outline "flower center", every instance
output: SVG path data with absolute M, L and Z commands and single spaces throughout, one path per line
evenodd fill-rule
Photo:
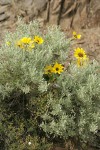
M 39 43 L 40 42 L 38 38 L 36 42 Z
M 77 35 L 74 35 L 75 38 L 77 38 Z
M 80 57 L 83 57 L 83 54 L 82 53 L 78 53 L 79 58 Z
M 48 72 L 51 73 L 51 70 L 49 68 Z
M 56 68 L 56 71 L 60 70 L 58 69 L 60 68 Z

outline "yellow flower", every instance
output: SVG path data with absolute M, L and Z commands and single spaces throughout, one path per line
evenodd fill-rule
M 34 38 L 34 42 L 36 42 L 37 44 L 41 44 L 45 41 L 41 38 L 43 37 L 35 36 Z
M 7 40 L 6 45 L 10 46 L 11 44 L 12 43 L 8 41 Z
M 85 62 L 89 59 L 88 58 L 83 48 L 77 48 L 76 50 L 75 48 L 74 56 L 77 60 L 77 64 L 78 66 L 82 66 L 87 63 Z
M 60 73 L 64 71 L 64 66 L 62 64 L 58 64 L 57 61 L 53 67 L 53 71 L 55 74 L 59 73 L 57 74 L 62 74 Z
M 35 47 L 34 42 L 31 38 L 24 37 L 17 42 L 17 46 L 18 46 L 23 49 L 28 50 L 30 50 L 34 48 Z
M 80 47 L 76 48 L 74 53 L 74 57 L 78 59 L 80 58 L 81 59 L 86 59 L 87 57 L 87 56 L 83 48 L 78 48 Z
M 45 67 L 44 72 L 45 70 L 44 74 L 49 74 L 53 73 L 53 67 L 50 65 L 49 65 Z
M 76 39 L 80 39 L 81 37 L 81 35 L 76 33 L 74 30 L 73 35 L 73 37 Z
M 17 46 L 23 49 L 24 47 L 20 39 L 16 44 L 17 44 Z
M 31 42 L 31 38 L 23 37 L 21 40 L 21 42 L 25 44 L 29 44 Z
M 30 49 L 33 49 L 35 47 L 34 42 L 35 41 L 30 41 L 29 46 Z

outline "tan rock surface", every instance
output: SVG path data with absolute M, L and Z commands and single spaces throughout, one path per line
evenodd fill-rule
M 70 0 L 0 0 L 0 26 L 2 26 L 4 25 L 6 21 L 11 21 L 11 24 L 16 22 L 16 17 L 19 16 L 23 17 L 26 20 L 24 21 L 29 21 L 34 19 L 35 18 L 41 18 L 45 24 L 46 23 L 61 25 L 64 28 L 68 29 L 73 28 L 77 29 L 78 28 L 85 28 L 89 26 L 100 26 L 100 0 L 74 0 L 76 1 Z M 6 25 L 9 26 L 9 25 L 10 24 Z

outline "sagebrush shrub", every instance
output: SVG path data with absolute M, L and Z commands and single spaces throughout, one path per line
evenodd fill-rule
M 46 103 L 47 105 L 47 92 L 49 84 L 45 78 L 45 67 L 50 64 L 55 64 L 57 59 L 58 63 L 63 63 L 66 58 L 67 53 L 70 41 L 65 39 L 65 35 L 60 30 L 60 28 L 54 27 L 49 28 L 46 34 L 42 33 L 37 21 L 32 22 L 27 25 L 19 19 L 18 27 L 14 33 L 8 32 L 6 34 L 4 40 L 0 49 L 0 102 L 0 110 L 1 120 L 1 132 L 0 136 L 2 137 L 1 140 L 2 145 L 6 147 L 11 150 L 12 149 L 22 149 L 22 145 L 26 146 L 25 140 L 29 134 L 33 139 L 38 136 L 38 138 L 44 138 L 44 134 L 41 130 L 39 126 L 42 120 L 40 115 L 44 114 L 47 108 Z M 21 124 L 23 124 L 23 132 L 20 131 Z M 10 122 L 12 130 L 9 130 L 9 126 Z M 20 140 L 23 141 L 19 146 Z M 15 133 L 18 129 L 18 135 Z M 62 55 L 64 51 L 66 55 Z M 4 131 L 3 127 L 6 127 Z M 43 150 L 46 149 L 46 144 L 45 147 Z M 57 54 L 57 58 L 56 57 Z
M 100 100 L 100 79 L 98 70 L 97 63 L 94 62 L 92 65 L 88 65 L 87 67 L 83 68 L 78 68 L 71 64 L 69 69 L 61 74 L 56 82 L 56 87 L 52 89 L 55 92 L 49 91 L 49 95 L 51 95 L 47 98 L 47 102 L 48 108 L 46 112 L 42 117 L 43 117 L 44 121 L 41 125 L 45 132 L 52 134 L 55 136 L 59 136 L 65 138 L 65 139 L 71 137 L 79 136 L 84 141 L 90 138 L 91 134 L 91 133 L 95 133 L 98 131 L 100 123 L 100 114 L 99 110 Z
M 2 94 L 2 98 L 3 98 L 13 91 L 13 90 L 18 89 L 26 93 L 28 93 L 33 90 L 34 92 L 34 86 L 38 87 L 43 81 L 44 83 L 43 76 L 45 66 L 55 62 L 54 58 L 56 54 L 59 55 L 59 63 L 63 63 L 66 58 L 68 45 L 69 45 L 69 41 L 66 40 L 64 35 L 57 27 L 53 27 L 47 31 L 46 35 L 43 35 L 39 29 L 37 22 L 31 23 L 27 25 L 21 22 L 20 24 L 14 33 L 6 33 L 6 35 L 4 41 L 0 50 L 0 57 L 1 55 L 0 64 L 0 93 Z M 35 47 L 28 49 L 27 44 L 28 46 L 28 40 L 32 43 L 29 39 L 30 38 L 34 38 L 34 36 L 40 36 L 43 38 L 44 42 L 43 44 L 35 44 Z M 19 42 L 22 40 L 24 44 L 23 45 L 19 45 Z M 10 45 L 6 43 L 9 41 Z M 26 47 L 23 46 L 25 45 Z
M 69 63 L 68 54 L 71 48 L 70 46 L 71 40 L 66 38 L 64 34 L 59 27 L 48 27 L 46 34 L 42 33 L 37 21 L 32 22 L 29 24 L 25 24 L 19 19 L 18 27 L 14 33 L 8 32 L 6 34 L 4 40 L 0 49 L 0 114 L 1 118 L 0 129 L 1 131 L 0 136 L 2 137 L 0 142 L 9 150 L 22 149 L 36 149 L 45 150 L 48 146 L 48 141 L 43 140 L 47 137 L 59 137 L 66 140 L 67 139 L 75 137 L 75 138 L 87 142 L 91 134 L 95 134 L 99 128 L 100 124 L 100 112 L 99 108 L 100 102 L 100 84 L 99 65 L 95 60 L 90 64 L 89 59 L 85 52 L 82 48 L 77 48 L 73 53 Z M 28 137 L 30 137 L 29 146 L 35 140 L 36 142 L 35 147 L 30 148 L 26 142 Z M 77 34 L 77 38 L 74 34 L 76 40 L 81 38 L 81 36 Z M 39 139 L 41 140 L 40 147 L 39 146 Z M 73 58 L 76 57 L 76 60 Z

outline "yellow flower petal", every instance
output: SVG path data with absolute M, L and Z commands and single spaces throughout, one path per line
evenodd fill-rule
M 75 31 L 73 31 L 73 35 L 77 35 Z
M 81 37 L 81 35 L 76 33 L 77 32 L 73 31 L 73 37 L 76 39 L 80 39 Z
M 79 33 L 77 36 L 77 39 L 80 39 L 81 37 L 81 35 Z
M 53 73 L 53 67 L 51 65 L 47 65 L 49 66 L 46 66 L 44 70 L 44 74 L 49 74 Z
M 57 61 L 53 67 L 53 70 L 56 75 L 57 73 L 60 74 L 62 74 L 60 73 L 64 71 L 64 66 L 62 64 L 58 64 Z
M 23 49 L 24 47 L 21 41 L 19 40 L 16 44 L 17 46 Z
M 36 42 L 38 44 L 42 44 L 44 41 L 42 37 L 36 36 L 34 38 L 34 42 Z
M 81 59 L 86 59 L 87 57 L 87 56 L 83 48 L 81 48 L 77 47 L 79 48 L 75 49 L 74 53 L 74 57 L 78 59 L 80 58 Z
M 23 37 L 21 40 L 21 42 L 25 44 L 29 44 L 31 40 L 31 38 Z
M 83 48 L 79 48 L 79 46 L 76 50 L 75 48 L 74 57 L 77 59 L 77 63 L 78 67 L 82 66 L 86 64 L 88 60 L 88 58 Z
M 34 42 L 35 41 L 30 41 L 29 46 L 29 48 L 33 49 L 35 47 Z

